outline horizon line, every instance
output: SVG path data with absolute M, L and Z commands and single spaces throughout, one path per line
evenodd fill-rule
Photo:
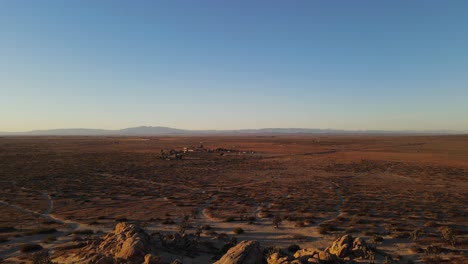
M 226 129 L 189 129 L 164 126 L 145 126 L 138 126 L 113 129 L 98 128 L 68 127 L 45 129 L 37 129 L 22 131 L 0 131 L 0 134 L 16 134 L 33 133 L 48 132 L 64 130 L 92 130 L 106 132 L 116 132 L 124 130 L 149 128 L 148 129 L 154 128 L 178 130 L 181 132 L 230 132 L 255 131 L 262 132 L 262 130 L 310 130 L 343 132 L 358 133 L 374 132 L 379 133 L 386 133 L 384 132 L 393 133 L 443 133 L 443 132 L 452 134 L 457 133 L 463 134 L 468 133 L 468 130 L 444 129 L 430 129 L 426 130 L 422 129 L 348 129 L 326 128 L 288 127 L 274 127 L 252 128 Z

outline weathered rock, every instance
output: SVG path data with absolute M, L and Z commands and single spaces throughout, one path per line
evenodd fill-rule
M 270 264 L 286 264 L 290 263 L 290 258 L 287 256 L 282 256 L 280 253 L 276 252 L 272 254 L 267 258 L 267 263 Z
M 367 247 L 367 243 L 362 239 L 358 237 L 356 237 L 353 242 L 353 248 Z
M 349 257 L 351 259 L 360 257 L 365 259 L 367 249 L 367 245 L 365 241 L 358 237 L 354 238 L 350 235 L 344 235 L 338 239 L 333 242 L 331 246 L 324 251 L 336 256 L 341 259 Z
M 358 237 L 354 239 L 353 244 L 352 253 L 354 257 L 359 258 L 357 257 L 364 258 L 365 258 L 367 249 L 367 246 L 366 242 L 362 239 Z
M 334 255 L 326 251 L 319 251 L 318 254 L 318 259 L 322 262 L 330 263 L 338 261 L 336 255 Z
M 310 258 L 315 256 L 318 252 L 318 250 L 311 248 L 307 248 L 309 249 L 301 249 L 295 252 L 294 257 L 297 258 L 305 257 Z
M 259 244 L 257 241 L 243 241 L 228 250 L 228 251 L 222 258 L 214 263 L 219 264 L 263 264 L 263 254 Z
M 103 254 L 99 254 L 92 257 L 88 261 L 89 263 L 98 264 L 111 264 L 115 263 L 114 258 L 110 257 L 112 256 L 101 255 Z
M 345 235 L 340 238 L 334 241 L 331 246 L 328 250 L 328 252 L 337 256 L 340 258 L 344 258 L 348 256 L 350 253 L 352 248 L 353 240 L 354 240 L 351 235 Z
M 80 258 L 80 262 L 87 263 L 101 264 L 114 263 L 117 261 L 128 263 L 136 263 L 140 264 L 145 262 L 147 254 L 151 254 L 156 253 L 156 250 L 153 239 L 142 229 L 134 224 L 124 223 L 118 223 L 113 232 L 105 236 L 99 244 L 91 244 L 83 248 L 80 252 L 77 257 Z M 149 262 L 152 259 L 148 259 Z
M 353 256 L 357 258 L 359 257 L 364 258 L 365 258 L 366 254 L 365 249 L 361 248 L 353 248 L 352 251 Z
M 156 264 L 160 263 L 160 258 L 152 254 L 147 254 L 146 256 L 145 254 L 144 260 L 144 264 Z

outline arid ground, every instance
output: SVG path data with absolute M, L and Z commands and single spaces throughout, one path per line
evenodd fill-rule
M 347 233 L 364 238 L 399 263 L 463 263 L 468 254 L 468 136 L 239 136 L 195 137 L 0 137 L 0 259 L 6 263 L 27 262 L 31 260 L 35 244 L 48 249 L 55 261 L 62 262 L 84 242 L 113 229 L 117 222 L 135 222 L 154 235 L 172 232 L 193 233 L 200 229 L 206 247 L 214 249 L 196 252 L 162 250 L 163 257 L 183 259 L 185 263 L 209 263 L 226 237 L 242 240 L 257 240 L 264 246 L 275 246 L 286 248 L 293 244 L 305 247 L 323 248 L 340 235 Z M 187 149 L 180 160 L 169 154 L 167 159 L 160 159 L 161 151 L 180 150 Z M 273 224 L 273 219 L 280 219 L 277 229 Z

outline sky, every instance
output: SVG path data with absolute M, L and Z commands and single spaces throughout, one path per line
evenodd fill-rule
M 117 129 L 138 126 L 165 126 L 186 129 L 306 128 L 326 128 L 356 130 L 468 130 L 468 1 L 395 0 L 391 1 L 358 0 L 354 1 L 291 1 L 259 0 L 217 1 L 200 0 L 196 1 L 164 0 L 147 1 L 91 0 L 71 1 L 1 0 L 0 5 L 0 131 L 26 131 L 38 129 L 77 128 Z

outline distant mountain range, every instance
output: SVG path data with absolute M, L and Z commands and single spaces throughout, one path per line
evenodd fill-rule
M 188 130 L 157 126 L 142 126 L 115 130 L 93 129 L 74 128 L 64 129 L 41 130 L 37 130 L 25 132 L 0 132 L 0 136 L 89 136 L 142 136 L 185 135 L 284 135 L 301 134 L 356 135 L 364 134 L 375 135 L 403 135 L 407 134 L 412 135 L 445 135 L 468 134 L 468 131 L 440 130 L 406 130 L 396 131 L 374 130 L 347 130 L 325 129 L 291 128 L 274 128 L 252 129 L 230 130 Z

